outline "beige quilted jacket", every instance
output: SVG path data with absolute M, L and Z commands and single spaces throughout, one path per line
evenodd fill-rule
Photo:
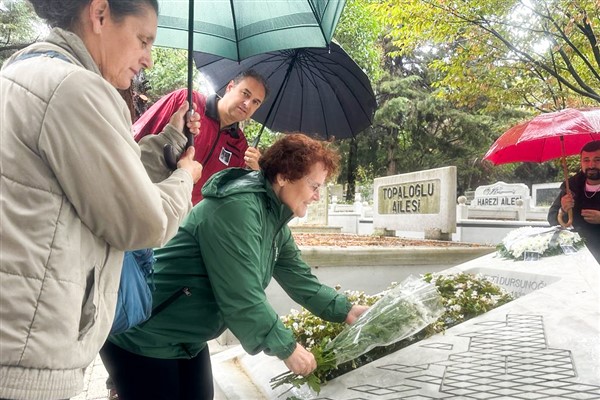
M 174 236 L 180 223 L 191 208 L 192 177 L 187 171 L 177 170 L 165 181 L 153 185 L 140 160 L 140 150 L 132 137 L 129 111 L 117 91 L 104 79 L 80 39 L 71 33 L 55 28 L 46 44 L 35 44 L 23 51 L 51 49 L 65 54 L 71 62 L 45 56 L 32 57 L 4 65 L 0 77 L 0 398 L 39 400 L 73 397 L 82 390 L 84 369 L 93 361 L 108 334 L 114 314 L 123 250 L 161 246 Z

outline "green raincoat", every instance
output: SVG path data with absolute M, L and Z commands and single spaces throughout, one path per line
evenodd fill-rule
M 260 172 L 234 168 L 214 174 L 203 188 L 204 200 L 197 204 L 181 226 L 176 236 L 164 247 L 155 251 L 157 260 L 153 280 L 155 285 L 153 317 L 143 325 L 109 338 L 111 342 L 133 353 L 156 358 L 190 358 L 198 354 L 209 340 L 216 338 L 228 327 L 249 354 L 262 352 L 284 359 L 290 356 L 295 348 L 296 342 L 291 331 L 285 328 L 266 298 L 265 289 L 273 276 L 292 299 L 323 319 L 339 322 L 344 321 L 351 307 L 346 297 L 319 282 L 303 259 L 287 224 L 292 217 L 292 211 L 278 199 L 269 183 Z

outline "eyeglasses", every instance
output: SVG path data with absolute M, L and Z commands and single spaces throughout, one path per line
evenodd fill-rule
M 319 193 L 319 191 L 322 185 L 316 182 L 309 178 L 310 177 L 305 176 L 305 179 L 309 185 L 314 194 Z

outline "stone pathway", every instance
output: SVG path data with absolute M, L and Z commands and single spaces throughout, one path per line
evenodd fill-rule
M 84 391 L 79 395 L 70 400 L 103 400 L 107 399 L 108 390 L 106 388 L 105 382 L 108 376 L 108 374 L 102 363 L 100 356 L 98 355 L 92 364 L 86 370 L 84 381 Z

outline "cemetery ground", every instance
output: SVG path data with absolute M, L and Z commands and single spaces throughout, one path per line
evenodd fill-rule
M 343 248 L 353 246 L 367 246 L 396 247 L 424 246 L 439 247 L 487 247 L 481 244 L 449 241 L 417 239 L 413 238 L 395 237 L 372 235 L 360 235 L 341 233 L 336 234 L 324 233 L 308 233 L 292 232 L 298 246 L 334 246 Z

